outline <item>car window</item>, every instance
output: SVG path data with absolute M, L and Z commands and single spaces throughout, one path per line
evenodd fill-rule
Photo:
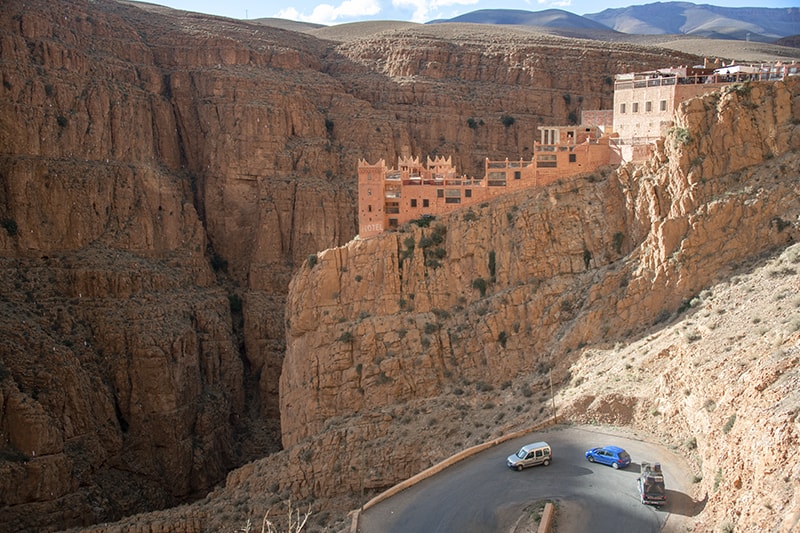
M 629 459 L 630 457 L 630 455 L 626 452 L 621 452 L 619 455 L 620 459 L 625 460 Z

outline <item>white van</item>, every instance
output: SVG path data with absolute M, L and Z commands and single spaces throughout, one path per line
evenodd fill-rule
M 541 464 L 545 466 L 549 465 L 552 459 L 552 452 L 550 446 L 544 441 L 527 444 L 514 454 L 507 457 L 507 466 L 520 472 L 524 468 Z

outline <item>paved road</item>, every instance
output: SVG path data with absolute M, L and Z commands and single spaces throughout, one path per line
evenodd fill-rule
M 495 533 L 511 531 L 526 506 L 538 500 L 559 500 L 558 533 L 588 532 L 599 533 L 678 531 L 682 519 L 699 511 L 699 506 L 689 498 L 692 474 L 686 462 L 668 450 L 655 444 L 624 437 L 612 430 L 583 426 L 568 426 L 555 428 L 506 442 L 462 461 L 363 512 L 359 524 L 360 533 Z M 663 508 L 641 505 L 636 485 L 640 461 L 662 462 L 669 501 Z M 518 472 L 505 467 L 505 458 L 523 445 L 538 440 L 546 440 L 553 448 L 553 461 L 549 467 L 537 466 Z M 588 462 L 583 455 L 587 448 L 609 444 L 621 446 L 631 453 L 633 463 L 627 469 L 615 470 L 610 467 Z

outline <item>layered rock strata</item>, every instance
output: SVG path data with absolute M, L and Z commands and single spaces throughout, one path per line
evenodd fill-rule
M 387 426 L 402 423 L 397 405 L 415 406 L 438 397 L 440 401 L 468 383 L 483 383 L 486 390 L 502 390 L 522 375 L 534 391 L 546 393 L 550 371 L 557 387 L 568 385 L 573 362 L 585 347 L 625 341 L 666 320 L 699 293 L 756 256 L 791 245 L 800 235 L 797 177 L 800 173 L 800 82 L 736 85 L 688 102 L 679 109 L 675 128 L 646 164 L 604 171 L 462 210 L 422 228 L 413 226 L 322 252 L 304 266 L 292 280 L 287 308 L 287 352 L 280 381 L 283 446 L 305 448 L 330 437 L 338 424 L 354 428 L 366 425 L 379 435 L 382 415 Z M 380 474 L 386 485 L 402 480 L 415 460 L 421 471 L 437 446 L 420 442 L 410 435 L 404 440 L 392 429 L 396 443 L 391 451 L 367 452 L 367 464 L 381 464 L 380 453 L 389 453 L 391 466 Z M 314 495 L 327 496 L 323 473 L 354 463 L 364 432 L 354 432 L 343 453 L 329 467 L 314 466 Z M 766 433 L 781 433 L 786 416 L 775 416 L 763 427 Z M 623 399 L 631 413 L 618 423 L 634 424 L 636 399 Z M 714 462 L 717 440 L 706 440 L 704 450 Z M 794 366 L 793 350 L 788 350 L 783 360 Z
M 540 122 L 566 123 L 583 109 L 609 105 L 613 73 L 698 61 L 695 57 L 658 50 L 509 34 L 440 35 L 427 29 L 338 43 L 249 21 L 235 21 L 126 2 L 69 0 L 58 2 L 10 0 L 0 12 L 0 309 L 0 522 L 19 532 L 87 525 L 190 500 L 208 492 L 234 466 L 281 449 L 276 437 L 279 416 L 278 382 L 284 351 L 284 307 L 292 274 L 311 254 L 349 242 L 355 234 L 354 168 L 359 157 L 391 159 L 406 150 L 419 155 L 452 152 L 466 173 L 482 169 L 483 158 L 528 155 Z M 300 494 L 313 486 L 328 495 L 352 489 L 351 479 L 336 489 L 323 474 L 318 479 L 274 473 L 273 482 Z M 543 269 L 580 268 L 583 251 Z M 287 444 L 297 438 L 293 423 L 288 422 Z M 504 114 L 516 118 L 510 127 L 499 120 Z M 361 441 L 381 432 L 369 426 Z M 302 415 L 317 429 L 320 417 Z M 464 126 L 471 117 L 481 126 L 475 130 Z M 425 310 L 425 290 L 414 288 Z M 411 459 L 403 473 L 419 466 Z

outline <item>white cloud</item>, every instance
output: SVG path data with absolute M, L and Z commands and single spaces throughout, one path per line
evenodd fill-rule
M 381 10 L 380 6 L 377 0 L 345 0 L 337 6 L 327 4 L 320 4 L 315 7 L 310 15 L 304 15 L 300 13 L 294 8 L 290 7 L 282 10 L 277 13 L 274 17 L 320 24 L 332 24 L 342 19 L 354 18 L 378 14 Z
M 410 8 L 414 11 L 410 20 L 421 23 L 436 17 L 431 16 L 431 12 L 436 12 L 439 8 L 457 5 L 470 5 L 478 3 L 479 0 L 392 0 L 392 5 L 397 8 L 404 9 Z
M 301 16 L 297 10 L 293 8 L 287 8 L 281 10 L 274 14 L 274 17 L 283 19 L 294 20 L 300 20 L 299 16 Z
M 540 5 L 548 5 L 545 7 L 554 8 L 564 8 L 568 7 L 572 5 L 572 0 L 539 0 L 536 2 Z

